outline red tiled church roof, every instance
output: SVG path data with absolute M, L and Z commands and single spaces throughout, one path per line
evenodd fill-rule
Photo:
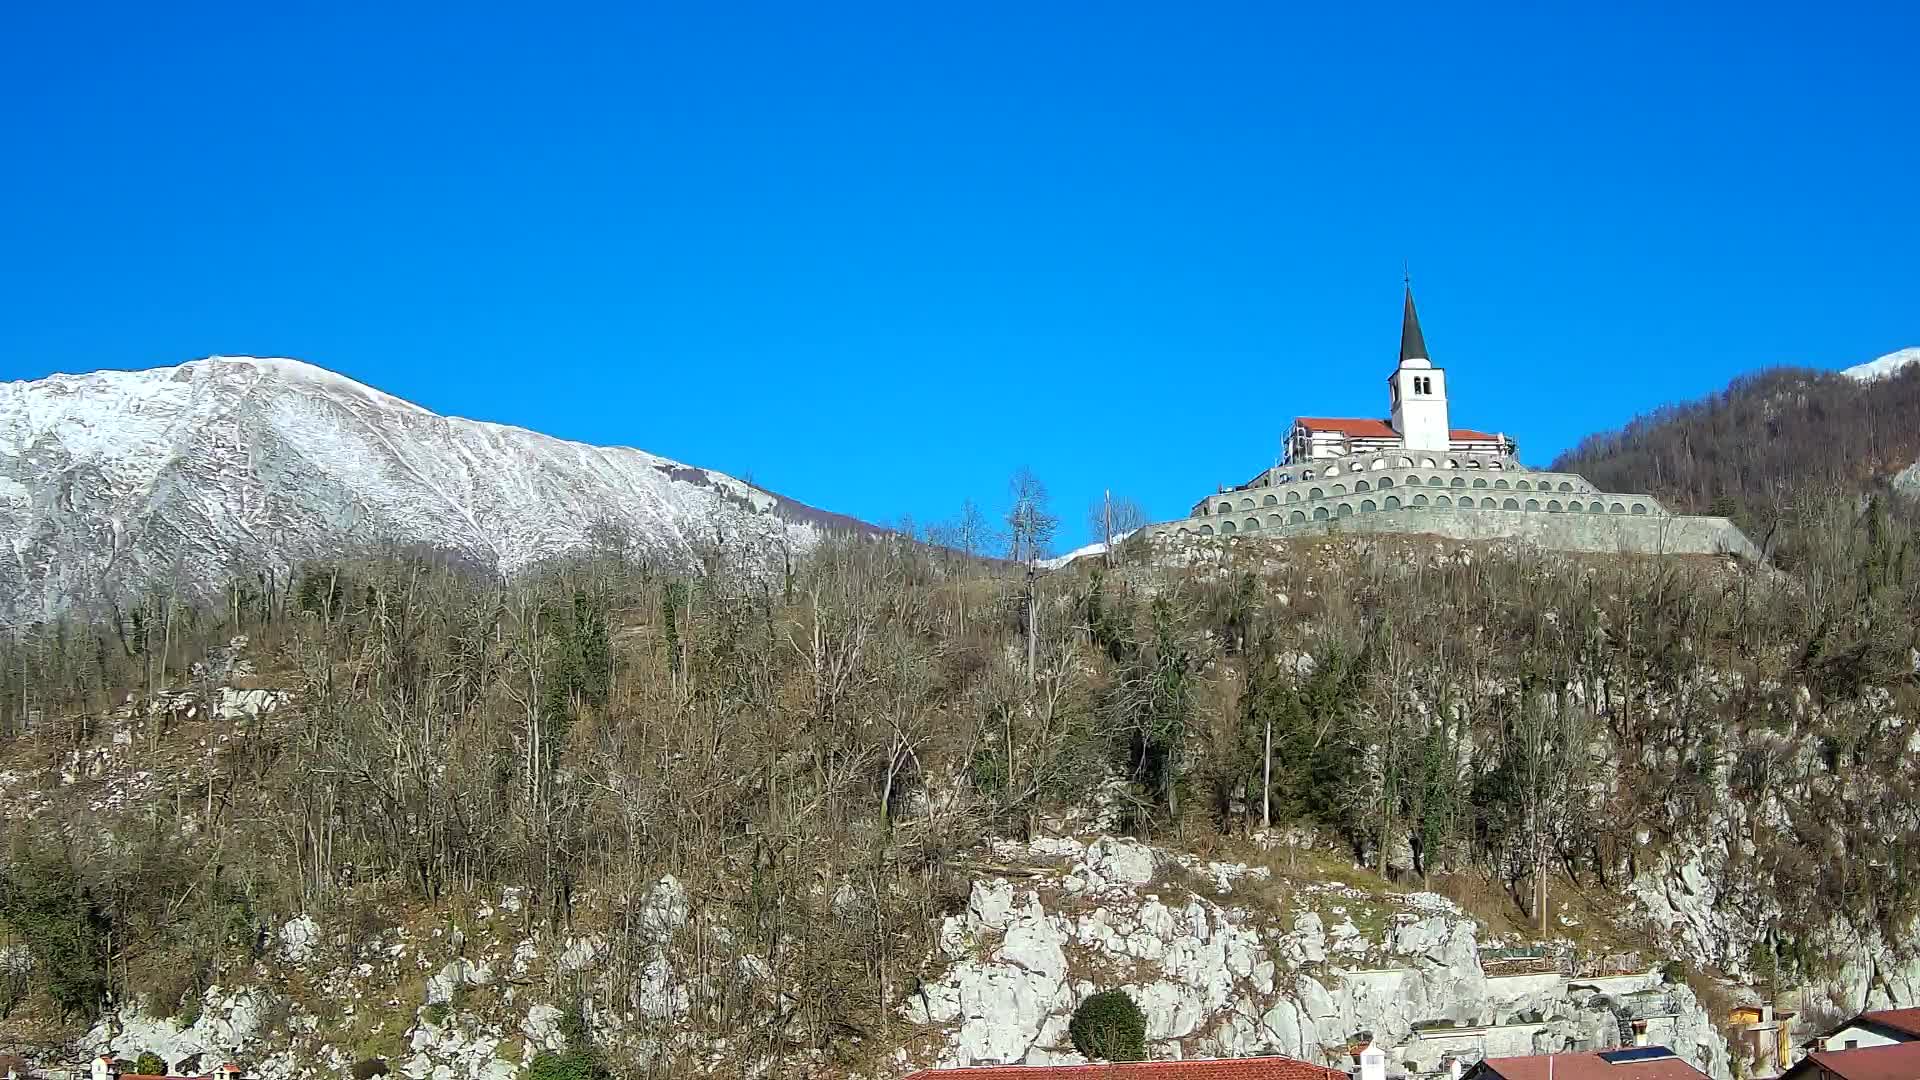
M 1063 1066 L 983 1066 L 924 1070 L 911 1074 L 907 1080 L 1093 1080 L 1347 1080 L 1347 1073 L 1291 1058 L 1272 1056 L 1247 1058 L 1108 1063 Z
M 1335 432 L 1352 437 L 1379 438 L 1392 438 L 1398 435 L 1388 420 L 1362 418 L 1298 417 L 1295 423 L 1314 431 L 1324 431 Z M 1499 436 L 1469 429 L 1452 429 L 1449 434 L 1451 439 L 1457 441 L 1495 441 Z

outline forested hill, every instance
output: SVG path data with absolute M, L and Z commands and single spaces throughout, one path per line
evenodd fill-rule
M 1794 368 L 1769 369 L 1736 379 L 1724 391 L 1700 400 L 1661 407 L 1614 431 L 1592 435 L 1556 460 L 1552 468 L 1582 473 L 1606 490 L 1647 491 L 1680 511 L 1721 513 L 1733 518 L 1760 543 L 1788 515 L 1837 496 L 1851 497 L 1878 487 L 1886 478 L 1920 459 L 1920 365 L 1910 365 L 1883 378 L 1864 382 L 1841 374 Z

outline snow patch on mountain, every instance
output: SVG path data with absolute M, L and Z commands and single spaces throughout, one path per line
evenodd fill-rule
M 1840 373 L 1861 382 L 1870 382 L 1891 376 L 1911 364 L 1920 363 L 1920 347 L 1909 347 L 1885 355 L 1875 360 L 1845 369 Z
M 176 586 L 187 595 L 215 590 L 237 575 L 283 583 L 299 563 L 386 545 L 426 547 L 501 573 L 511 573 L 551 557 L 611 543 L 666 562 L 688 563 L 717 548 L 767 555 L 812 544 L 823 530 L 865 529 L 860 523 L 814 510 L 726 475 L 641 451 L 569 442 L 516 427 L 445 417 L 320 367 L 294 359 L 216 356 L 175 366 L 0 383 L 0 534 L 0 625 L 47 618 L 71 609 L 123 608 L 147 588 Z

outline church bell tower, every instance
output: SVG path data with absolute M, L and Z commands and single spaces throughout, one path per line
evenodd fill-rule
M 1406 289 L 1399 365 L 1389 377 L 1391 404 L 1391 424 L 1407 449 L 1446 453 L 1451 447 L 1451 441 L 1444 371 L 1431 364 L 1418 320 L 1409 282 Z

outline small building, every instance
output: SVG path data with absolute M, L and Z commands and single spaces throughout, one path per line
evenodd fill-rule
M 908 1080 L 1348 1080 L 1347 1073 L 1288 1057 L 1270 1056 L 1226 1059 L 1204 1059 L 1063 1065 L 976 1066 L 922 1070 L 909 1075 Z
M 1790 1029 L 1794 1012 L 1776 1011 L 1771 1004 L 1745 1004 L 1729 1009 L 1727 1034 L 1730 1045 L 1753 1062 L 1757 1076 L 1772 1076 L 1784 1071 L 1791 1063 L 1792 1040 Z
M 1920 1040 L 1920 1008 L 1904 1008 L 1866 1012 L 1858 1015 L 1817 1040 L 1819 1047 L 1828 1052 L 1868 1048 Z
M 1664 1046 L 1644 1046 L 1607 1051 L 1492 1058 L 1481 1060 L 1465 1073 L 1463 1080 L 1706 1080 L 1706 1075 Z
M 1858 1049 L 1831 1051 L 1816 1051 L 1808 1055 L 1781 1076 L 1781 1080 L 1920 1080 L 1920 1040 L 1878 1044 Z

